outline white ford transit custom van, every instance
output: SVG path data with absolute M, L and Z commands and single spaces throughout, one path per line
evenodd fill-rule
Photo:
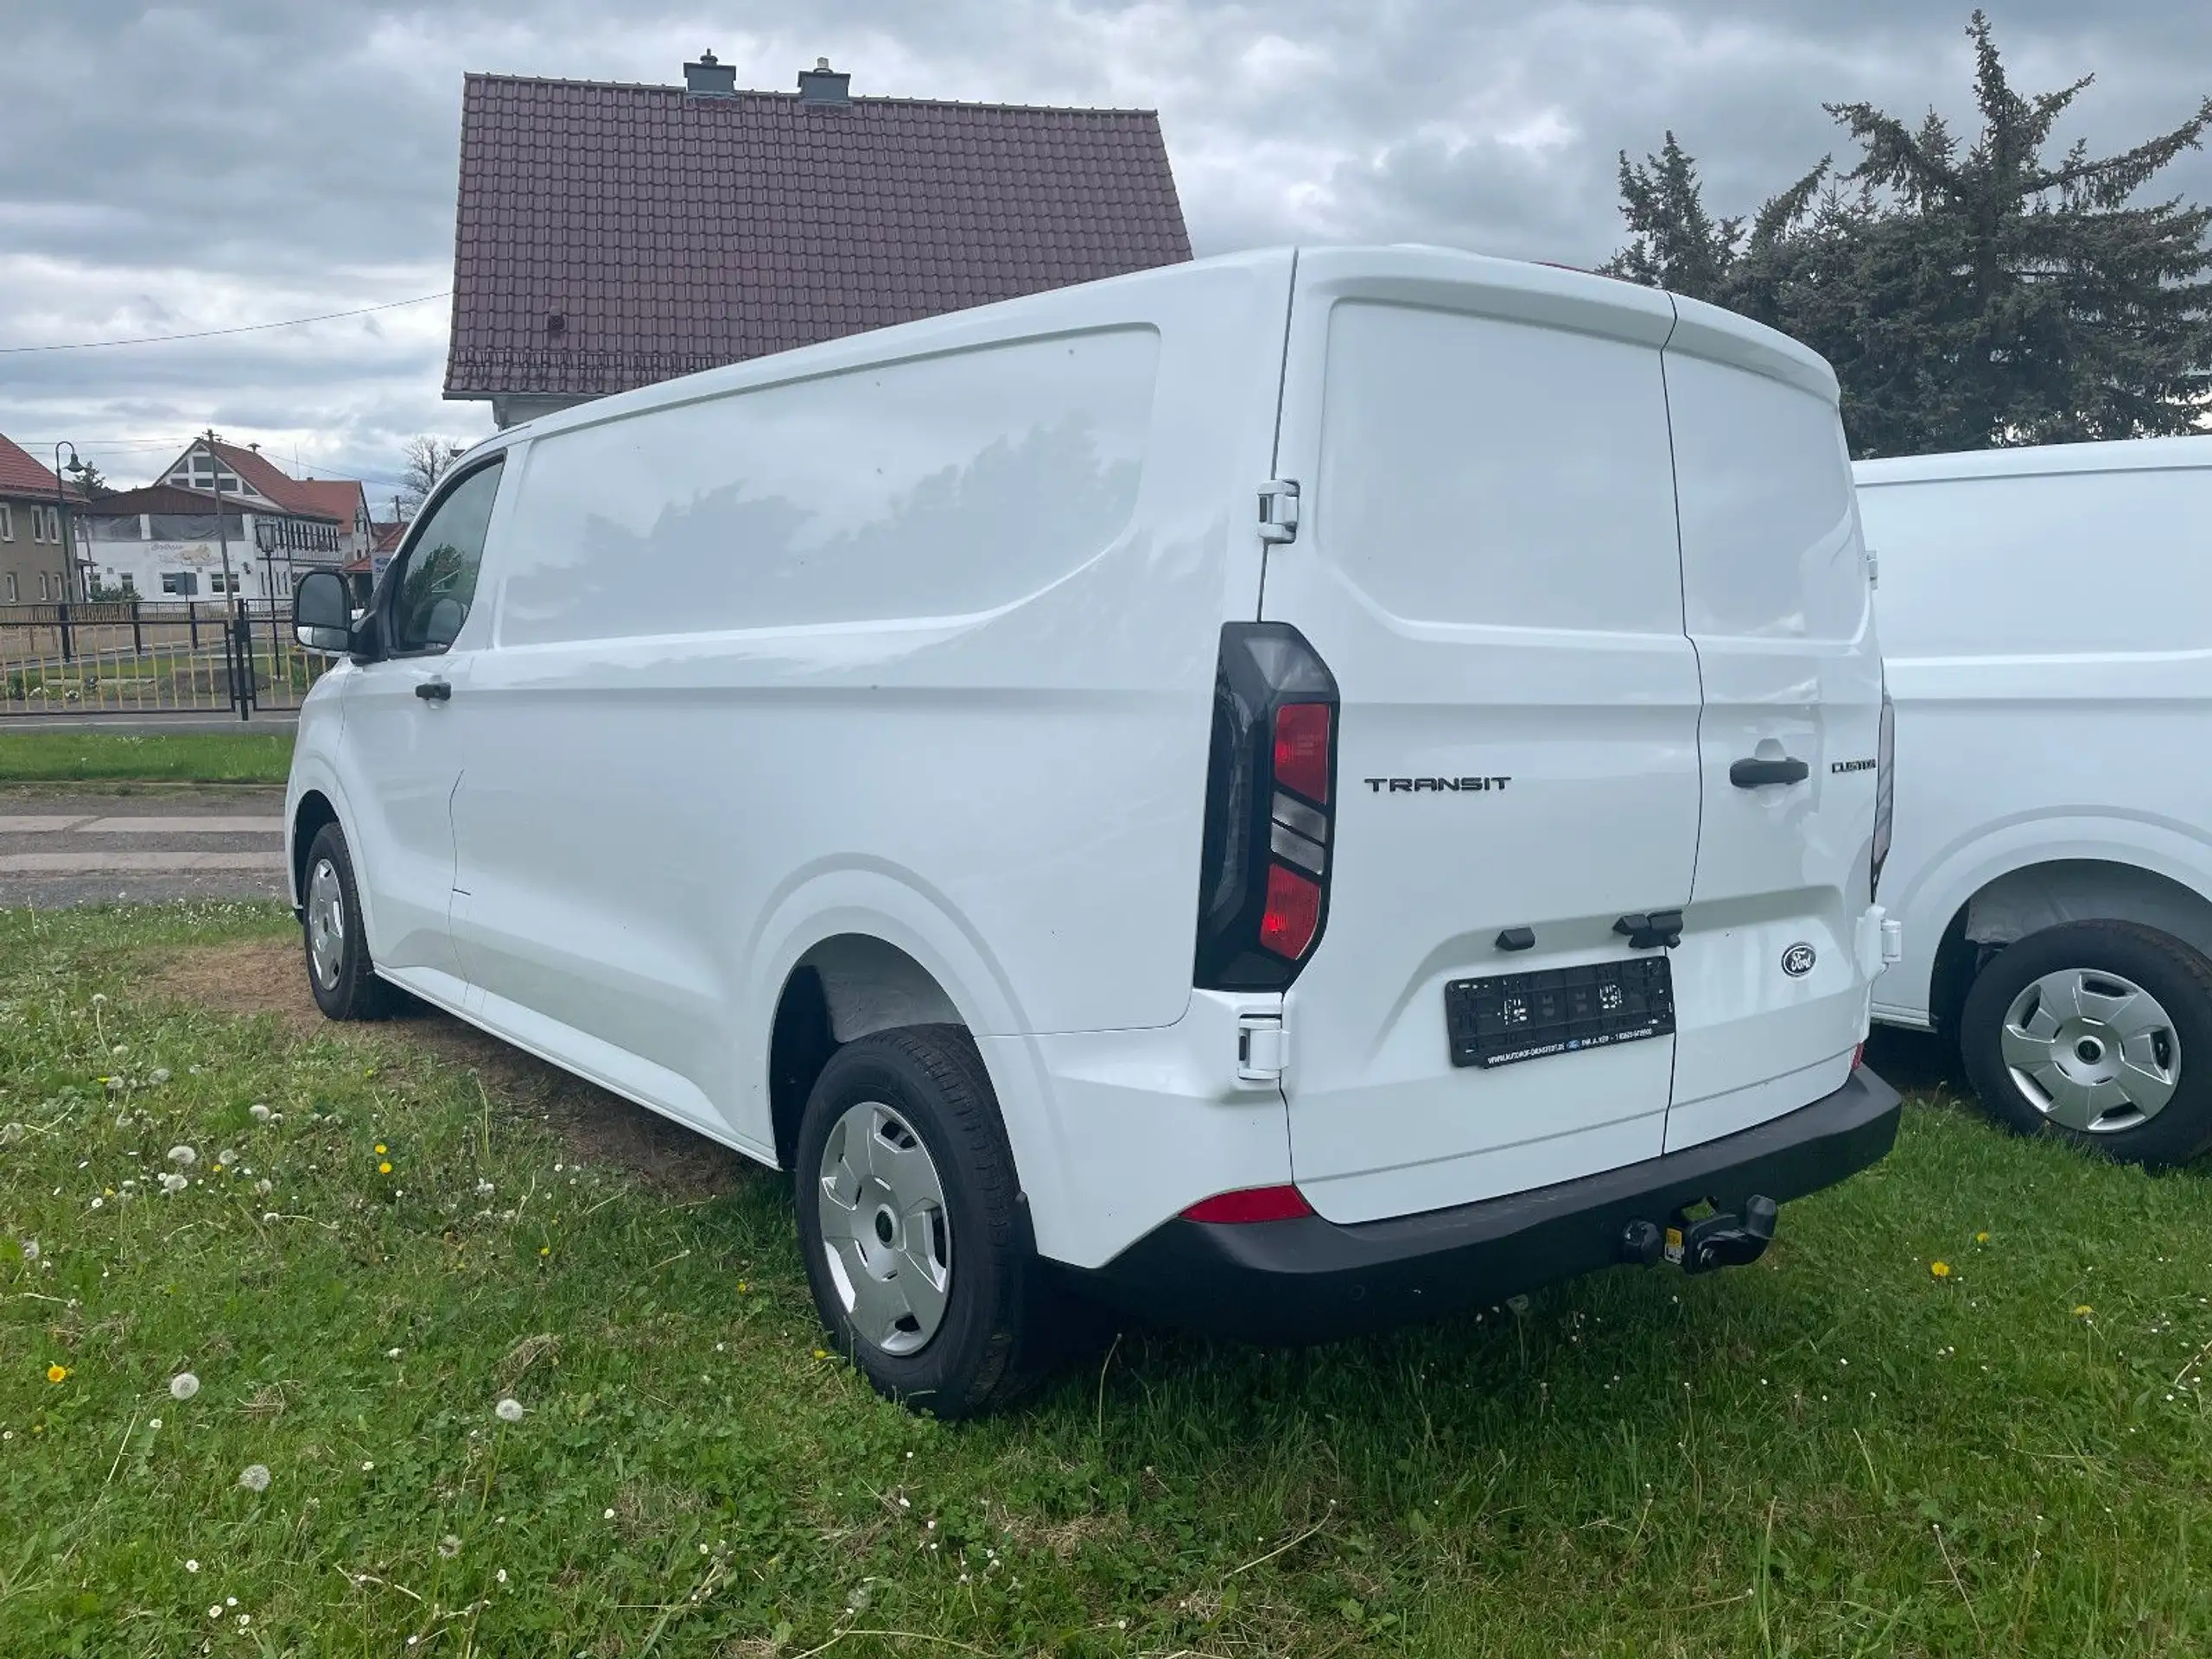
M 302 641 L 346 654 L 307 701 L 289 794 L 290 861 L 315 996 L 337 1018 L 372 1014 L 393 985 L 795 1176 L 802 1249 L 825 1324 L 879 1388 L 951 1415 L 1001 1400 L 1037 1355 L 1046 1291 L 1071 1284 L 1144 1313 L 1260 1339 L 1303 1339 L 1448 1309 L 1620 1261 L 1713 1268 L 1758 1255 L 1783 1202 L 1878 1160 L 1895 1135 L 1897 1096 L 1856 1065 L 1885 938 L 1877 880 L 1880 667 L 1832 373 L 1803 347 L 1714 308 L 1585 275 L 1432 251 L 1264 252 L 1183 265 L 858 335 L 600 400 L 505 432 L 468 455 L 427 505 L 361 619 L 318 576 L 297 597 Z
M 2212 438 L 2192 437 L 2014 448 L 1860 463 L 1859 507 L 1880 575 L 1877 598 L 1897 722 L 1897 838 L 1882 891 L 1904 921 L 1905 951 L 1876 985 L 1876 1018 L 1949 1037 L 1992 1116 L 2022 1132 L 2050 1132 L 2125 1160 L 2170 1166 L 2212 1147 L 2212 777 L 2202 761 L 2212 728 Z

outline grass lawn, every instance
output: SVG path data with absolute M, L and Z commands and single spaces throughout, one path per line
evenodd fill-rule
M 0 1653 L 670 1656 L 1084 1655 L 2194 1653 L 2212 1643 L 2212 1190 L 2202 1172 L 2155 1179 L 2004 1137 L 1959 1109 L 1918 1104 L 1888 1163 L 1787 1211 L 1764 1262 L 1704 1279 L 1619 1269 L 1488 1316 L 1306 1352 L 1251 1352 L 1182 1337 L 1133 1334 L 1013 1416 L 956 1428 L 883 1404 L 819 1344 L 779 1179 L 763 1173 L 690 1197 L 600 1157 L 401 1027 L 302 1035 L 274 1014 L 236 1020 L 148 996 L 150 953 L 168 944 L 276 937 L 287 925 L 270 907 L 0 914 Z M 160 1191 L 173 1147 L 195 1149 L 182 1192 Z
M 151 782 L 283 784 L 288 775 L 293 744 L 291 730 L 243 729 L 235 734 L 192 731 L 139 735 L 85 729 L 0 733 L 0 782 L 147 781 Z

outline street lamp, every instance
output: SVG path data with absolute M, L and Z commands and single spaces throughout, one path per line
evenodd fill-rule
M 80 561 L 75 552 L 76 545 L 67 518 L 66 493 L 62 480 L 63 466 L 60 457 L 62 449 L 67 449 L 70 455 L 69 469 L 81 478 L 85 467 L 74 445 L 65 440 L 54 444 L 54 474 L 56 483 L 57 527 L 65 552 L 65 598 L 67 576 L 80 564 L 90 567 L 89 556 Z M 90 599 L 90 590 L 81 572 L 78 572 L 83 597 Z

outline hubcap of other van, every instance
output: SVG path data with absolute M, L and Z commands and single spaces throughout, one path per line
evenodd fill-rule
M 2020 991 L 2005 1014 L 2000 1052 L 2018 1088 L 2050 1121 L 2080 1132 L 2108 1133 L 2133 1128 L 2155 1116 L 2172 1098 L 2180 1081 L 2182 1058 L 2177 1033 L 2167 1012 L 2150 993 L 2120 976 L 2099 969 L 2069 969 L 2045 975 Z
M 846 1312 L 858 1334 L 889 1354 L 912 1354 L 930 1342 L 942 1322 L 950 1294 L 950 1233 L 942 1182 L 924 1141 L 901 1115 L 881 1102 L 861 1102 L 848 1108 L 830 1130 L 819 1169 L 817 1211 L 830 1273 Z
M 310 876 L 306 906 L 309 959 L 317 983 L 325 993 L 334 990 L 339 982 L 345 943 L 345 920 L 341 885 L 333 862 L 327 858 L 318 861 Z

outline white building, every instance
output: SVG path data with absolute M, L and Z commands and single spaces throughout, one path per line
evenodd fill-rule
M 348 527 L 334 515 L 284 509 L 259 493 L 233 495 L 226 480 L 219 520 L 215 495 L 162 483 L 109 496 L 81 505 L 77 511 L 89 534 L 90 576 L 98 597 L 156 601 L 219 600 L 232 593 L 249 599 L 289 599 L 296 576 L 314 568 L 334 568 L 346 563 Z

